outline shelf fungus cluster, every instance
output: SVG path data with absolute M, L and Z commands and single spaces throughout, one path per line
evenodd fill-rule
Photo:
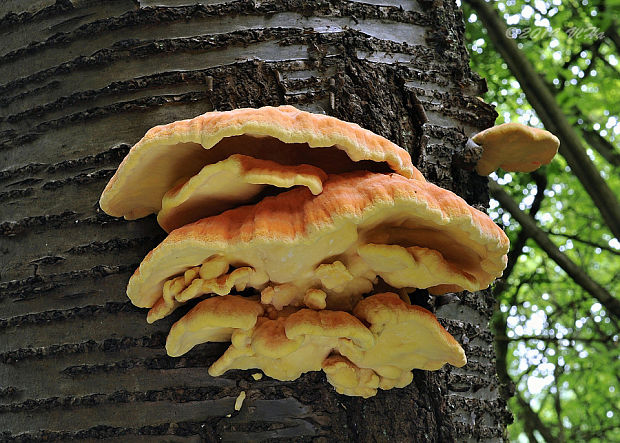
M 208 113 L 193 119 L 153 128 L 131 150 L 104 191 L 99 204 L 109 214 L 132 219 L 155 213 L 169 237 L 147 255 L 128 283 L 127 294 L 136 306 L 149 308 L 147 322 L 162 319 L 183 304 L 198 302 L 172 326 L 165 347 L 170 356 L 181 356 L 197 345 L 208 342 L 232 342 L 229 348 L 208 370 L 213 377 L 232 369 L 258 369 L 278 380 L 294 380 L 305 372 L 323 370 L 328 380 L 341 394 L 368 397 L 383 389 L 407 386 L 412 380 L 412 369 L 438 370 L 446 363 L 459 367 L 467 363 L 464 351 L 431 312 L 410 303 L 408 293 L 425 288 L 432 294 L 485 289 L 505 268 L 508 239 L 488 217 L 452 193 L 427 182 L 402 148 L 354 124 L 284 106 Z

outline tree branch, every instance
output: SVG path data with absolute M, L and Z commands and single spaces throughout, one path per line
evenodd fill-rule
M 616 73 L 620 74 L 620 72 L 616 66 L 611 64 L 607 58 L 603 56 L 598 59 L 600 60 L 611 70 L 615 73 Z
M 571 113 L 584 122 L 580 126 L 580 130 L 587 144 L 594 149 L 608 162 L 613 166 L 620 166 L 620 153 L 617 148 L 597 131 L 592 129 L 594 126 L 594 122 L 577 106 L 573 106 L 571 109 Z M 599 57 L 598 60 L 604 60 L 604 57 Z
M 577 81 L 584 81 L 594 67 L 594 63 L 599 54 L 600 47 L 602 44 L 603 40 L 597 40 L 593 42 L 586 43 L 579 49 L 573 53 L 568 61 L 563 64 L 563 69 L 567 71 L 569 67 L 581 57 L 581 52 L 588 51 L 592 51 L 592 56 L 590 59 L 590 63 L 587 67 L 583 77 Z M 563 91 L 568 81 L 561 71 L 558 75 L 560 82 L 559 86 L 556 90 Z M 546 83 L 547 88 L 554 92 L 552 87 Z
M 620 318 L 620 301 L 614 297 L 604 288 L 592 279 L 577 265 L 573 261 L 560 251 L 543 230 L 537 226 L 535 220 L 521 210 L 518 205 L 509 194 L 504 191 L 499 185 L 491 181 L 489 184 L 491 194 L 502 206 L 506 210 L 518 221 L 524 231 L 546 252 L 548 256 L 560 266 L 574 281 L 607 308 L 607 311 Z
M 507 370 L 508 342 L 497 339 L 499 337 L 507 335 L 507 316 L 498 309 L 496 304 L 496 311 L 490 323 L 493 332 L 495 337 L 496 359 L 496 372 L 501 383 L 505 388 L 502 393 L 503 397 L 507 400 L 514 395 L 514 384 Z M 519 233 L 508 254 L 508 262 L 501 279 L 496 282 L 493 292 L 496 299 L 508 288 L 507 282 L 528 239 L 528 234 L 522 229 Z M 536 183 L 537 192 L 529 212 L 533 217 L 538 211 L 544 198 L 544 191 L 547 185 L 547 179 L 545 175 L 537 171 L 530 174 Z M 523 279 L 519 284 L 514 296 L 516 298 L 520 288 L 525 282 Z
M 589 50 L 594 46 L 595 42 L 590 41 L 585 43 L 577 50 L 572 53 L 570 58 L 566 61 L 562 67 L 566 71 L 572 64 L 578 60 L 581 56 L 580 57 L 581 52 Z
M 507 281 L 512 272 L 523 249 L 529 237 L 528 233 L 522 229 L 517 236 L 517 239 L 511 245 L 511 247 L 507 257 L 507 265 L 500 279 L 496 282 L 494 290 L 494 295 L 497 299 L 507 287 Z M 530 216 L 534 217 L 540 209 L 544 195 L 544 191 L 547 186 L 547 180 L 546 176 L 538 171 L 533 171 L 530 175 L 536 183 L 537 188 L 537 192 L 529 212 Z
M 546 443 L 559 443 L 559 440 L 552 434 L 550 429 L 543 423 L 538 415 L 531 407 L 529 403 L 518 394 L 516 396 L 518 402 L 524 413 L 524 417 L 527 425 L 532 429 L 538 430 L 543 437 Z
M 583 77 L 577 79 L 578 84 L 586 80 L 589 76 L 595 65 L 595 63 L 598 58 L 600 54 L 600 48 L 602 44 L 603 40 L 598 40 L 592 49 L 592 55 L 590 59 L 590 63 L 584 71 Z
M 562 237 L 597 248 L 601 249 L 616 255 L 620 255 L 620 251 L 612 248 L 608 246 L 602 245 L 592 241 L 583 239 L 575 235 L 568 234 L 551 231 L 544 231 L 547 235 L 558 236 Z
M 618 20 L 613 20 L 612 24 L 611 24 L 605 32 L 605 35 L 612 40 L 614 44 L 616 47 L 617 51 L 620 51 L 620 36 L 618 32 Z
M 483 22 L 492 42 L 519 82 L 527 98 L 546 128 L 555 134 L 560 139 L 561 143 L 559 152 L 566 160 L 571 169 L 578 178 L 597 207 L 610 230 L 616 238 L 620 238 L 620 204 L 617 198 L 588 157 L 581 143 L 577 134 L 564 115 L 551 92 L 544 82 L 527 59 L 518 48 L 514 40 L 510 39 L 506 36 L 507 28 L 505 24 L 499 17 L 493 8 L 483 0 L 466 0 L 472 7 Z
M 620 154 L 610 142 L 602 136 L 598 131 L 582 128 L 582 133 L 588 145 L 594 149 L 613 166 L 620 166 Z
M 608 337 L 604 338 L 596 337 L 582 338 L 570 336 L 565 337 L 561 338 L 545 336 L 519 336 L 515 337 L 501 336 L 499 335 L 495 337 L 495 341 L 504 342 L 510 342 L 527 341 L 534 340 L 549 343 L 558 343 L 565 340 L 578 342 L 591 343 L 598 343 L 609 344 L 611 340 L 613 346 L 613 341 Z
M 577 429 L 575 431 L 574 438 L 580 441 L 590 441 L 597 437 L 601 441 L 610 441 L 605 438 L 607 433 L 610 432 L 617 431 L 618 427 L 617 424 L 613 424 L 604 427 L 602 426 L 598 427 L 595 429 L 584 431 Z
M 563 371 L 563 366 L 556 364 L 554 367 L 554 378 L 555 392 L 553 393 L 554 407 L 558 423 L 558 440 L 562 442 L 566 441 L 565 433 L 565 429 L 562 418 L 562 409 L 559 378 Z

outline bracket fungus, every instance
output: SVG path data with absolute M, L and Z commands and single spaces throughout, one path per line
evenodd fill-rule
M 407 293 L 420 288 L 435 294 L 487 288 L 506 266 L 508 239 L 487 215 L 475 209 L 453 193 L 427 182 L 412 164 L 406 151 L 385 139 L 353 124 L 284 106 L 208 113 L 196 118 L 153 128 L 132 148 L 104 190 L 99 204 L 108 214 L 133 219 L 157 212 L 159 224 L 171 234 L 147 255 L 128 283 L 127 295 L 136 306 L 149 308 L 148 323 L 160 320 L 185 303 L 198 302 L 172 326 L 165 346 L 169 356 L 180 356 L 202 343 L 231 341 L 230 347 L 208 370 L 213 377 L 232 369 L 257 369 L 278 380 L 292 380 L 309 371 L 324 371 L 328 380 L 340 394 L 370 397 L 379 390 L 405 386 L 412 382 L 412 369 L 437 370 L 447 363 L 460 367 L 466 363 L 464 351 L 430 311 L 412 305 Z
M 281 106 L 207 113 L 195 118 L 152 128 L 138 143 L 133 146 L 104 190 L 100 199 L 100 207 L 110 215 L 134 219 L 154 213 L 160 213 L 158 220 L 167 231 L 236 206 L 253 202 L 267 185 L 282 187 L 301 185 L 309 186 L 313 193 L 320 192 L 320 182 L 329 174 L 358 170 L 390 171 L 423 181 L 424 177 L 413 165 L 407 152 L 390 141 L 355 124 L 341 121 L 333 117 L 305 112 L 290 106 Z
M 483 148 L 482 155 L 476 166 L 476 170 L 479 175 L 488 175 L 500 167 L 509 172 L 531 172 L 537 169 L 542 165 L 550 163 L 557 152 L 559 147 L 559 139 L 546 130 L 530 127 L 517 123 L 511 122 L 489 128 L 473 136 L 472 140 Z
M 427 288 L 434 293 L 484 289 L 500 274 L 505 267 L 508 241 L 502 230 L 485 215 L 454 194 L 427 182 L 407 179 L 399 175 L 363 172 L 329 176 L 320 195 L 315 196 L 306 188 L 295 189 L 264 199 L 255 205 L 243 206 L 174 230 L 162 243 L 149 253 L 129 281 L 127 293 L 134 305 L 158 310 L 161 305 L 171 306 L 163 292 L 168 281 L 176 282 L 175 302 L 182 302 L 200 295 L 226 295 L 238 282 L 236 274 L 242 274 L 240 290 L 250 287 L 267 293 L 262 299 L 280 309 L 285 305 L 302 306 L 308 290 L 319 289 L 326 293 L 326 308 L 351 310 L 363 295 L 370 292 L 380 277 L 395 288 Z M 200 270 L 188 285 L 185 272 L 203 264 L 209 265 L 214 258 L 235 269 L 227 274 L 222 265 L 222 274 L 208 280 L 200 279 Z

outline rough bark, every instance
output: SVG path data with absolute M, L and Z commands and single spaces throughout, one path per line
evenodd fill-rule
M 441 306 L 436 312 L 449 331 L 462 343 L 470 362 L 463 369 L 447 368 L 436 372 L 414 371 L 414 381 L 408 388 L 385 391 L 368 400 L 337 395 L 319 372 L 307 374 L 296 381 L 252 380 L 251 371 L 232 371 L 219 378 L 210 378 L 205 369 L 223 352 L 224 344 L 199 346 L 182 358 L 167 358 L 163 346 L 168 328 L 183 312 L 150 326 L 145 321 L 146 312 L 131 305 L 124 294 L 127 280 L 144 255 L 165 237 L 154 217 L 129 222 L 104 215 L 96 204 L 101 191 L 128 149 L 152 126 L 214 110 L 288 104 L 359 123 L 408 149 L 428 180 L 455 191 L 480 208 L 488 203 L 486 181 L 457 161 L 468 135 L 492 125 L 496 113 L 476 98 L 484 83 L 468 69 L 461 15 L 450 1 L 242 1 L 120 0 L 101 2 L 86 0 L 9 0 L 0 4 L 0 79 L 0 300 L 1 310 L 0 373 L 0 436 L 17 441 L 115 439 L 119 441 L 496 441 L 502 438 L 509 415 L 497 389 L 491 334 L 487 326 L 494 302 L 489 292 L 460 295 L 460 302 Z M 233 402 L 242 389 L 248 394 L 241 412 L 233 412 Z M 435 302 L 422 290 L 413 299 L 433 310 Z

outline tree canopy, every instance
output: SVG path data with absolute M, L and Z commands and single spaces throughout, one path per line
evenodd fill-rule
M 618 295 L 620 288 L 620 242 L 617 219 L 620 190 L 619 108 L 620 98 L 620 38 L 618 34 L 617 1 L 510 0 L 487 3 L 481 0 L 467 0 L 462 3 L 472 68 L 488 81 L 488 93 L 482 98 L 498 107 L 498 123 L 514 121 L 550 130 L 561 139 L 560 153 L 549 166 L 531 174 L 510 174 L 500 170 L 491 177 L 491 217 L 504 226 L 512 242 L 508 268 L 493 290 L 499 303 L 492 325 L 496 336 L 498 374 L 508 396 L 514 392 L 510 402 L 516 421 L 508 429 L 512 441 L 620 441 L 620 403 L 617 391 L 620 372 L 618 322 Z

